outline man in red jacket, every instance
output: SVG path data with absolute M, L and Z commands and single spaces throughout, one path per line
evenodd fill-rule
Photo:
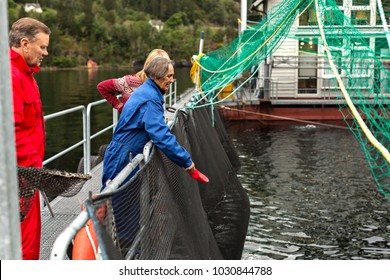
M 13 24 L 9 33 L 10 53 L 10 58 L 12 74 L 13 107 L 14 117 L 15 141 L 17 157 L 17 164 L 20 166 L 41 168 L 44 157 L 45 142 L 44 121 L 40 96 L 39 89 L 33 74 L 37 72 L 44 57 L 48 55 L 47 49 L 49 44 L 50 29 L 43 23 L 31 18 L 21 18 Z M 21 217 L 21 238 L 23 259 L 39 259 L 40 247 L 41 229 L 40 197 L 38 191 L 35 191 L 30 203 L 26 204 L 25 198 L 19 197 Z

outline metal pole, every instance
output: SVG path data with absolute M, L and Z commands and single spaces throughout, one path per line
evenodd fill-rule
M 241 0 L 241 21 L 240 30 L 241 34 L 245 29 L 246 31 L 247 23 L 247 0 Z
M 0 163 L 0 259 L 21 259 L 21 252 L 20 229 L 18 190 L 16 164 L 16 156 L 14 138 L 12 101 L 9 57 L 8 34 L 8 12 L 7 1 L 0 1 L 0 94 Z
M 203 53 L 204 39 L 204 32 L 203 30 L 200 34 L 199 53 L 198 51 L 198 53 L 199 55 Z M 197 92 L 199 92 L 199 87 L 198 83 L 199 85 L 200 75 L 200 68 L 199 66 L 198 71 L 196 74 L 195 81 L 195 87 Z

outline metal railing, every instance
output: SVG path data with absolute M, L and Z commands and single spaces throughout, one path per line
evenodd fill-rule
M 170 88 L 168 93 L 165 96 L 165 102 L 166 100 L 165 106 L 165 110 L 168 106 L 170 107 L 174 104 L 176 104 L 177 100 L 177 84 L 175 79 L 175 82 L 172 84 L 170 84 Z
M 83 128 L 83 139 L 75 144 L 60 152 L 49 158 L 44 161 L 43 162 L 43 166 L 57 159 L 78 147 L 82 145 L 83 145 L 84 153 L 84 166 L 86 166 L 86 159 L 85 155 L 87 154 L 87 143 L 86 138 L 85 129 L 88 125 L 87 124 L 87 119 L 86 110 L 84 106 L 80 105 L 80 106 L 75 107 L 58 112 L 45 116 L 44 117 L 45 122 L 52 119 L 69 114 L 75 112 L 80 111 L 82 112 Z
M 235 97 L 239 100 L 246 101 L 256 100 L 258 98 L 275 102 L 283 101 L 287 103 L 298 104 L 300 103 L 305 104 L 305 100 L 312 100 L 314 102 L 334 104 L 336 100 L 340 101 L 341 93 L 338 83 L 334 77 L 315 77 L 311 78 L 305 77 L 280 77 L 276 78 L 253 78 L 255 86 L 248 82 L 240 87 Z M 363 77 L 364 78 L 349 79 L 344 76 L 343 80 L 348 90 L 352 92 L 358 92 L 366 95 L 367 99 L 370 100 L 374 94 L 383 94 L 387 95 L 386 88 L 385 89 L 383 83 L 381 83 L 382 89 L 378 86 L 374 86 L 374 80 Z M 359 86 L 355 86 L 357 79 L 362 79 L 364 83 Z M 240 81 L 238 81 L 236 85 L 240 85 Z
M 91 140 L 111 129 L 115 130 L 114 129 L 117 123 L 118 119 L 118 114 L 117 110 L 113 109 L 112 123 L 91 135 L 91 114 L 92 108 L 102 104 L 106 104 L 106 99 L 102 99 L 97 101 L 90 103 L 86 107 L 82 105 L 68 109 L 44 116 L 45 122 L 50 120 L 70 114 L 81 110 L 83 123 L 82 127 L 83 137 L 80 141 L 72 145 L 49 158 L 43 161 L 43 166 L 44 166 L 83 145 L 83 165 L 85 175 L 91 171 Z M 176 80 L 170 86 L 169 92 L 165 96 L 165 109 L 169 106 L 171 106 L 176 103 L 177 99 L 177 84 Z M 54 216 L 50 203 L 44 192 L 41 192 L 43 200 L 41 200 L 41 209 L 43 209 L 46 204 L 52 216 Z
M 84 173 L 89 173 L 91 168 L 91 140 L 111 129 L 114 129 L 117 123 L 118 119 L 118 111 L 114 109 L 113 112 L 112 124 L 100 130 L 92 135 L 91 134 L 91 113 L 92 107 L 94 107 L 101 104 L 105 104 L 106 100 L 104 99 L 88 104 L 86 111 L 86 118 L 87 124 L 85 130 L 86 149 L 86 153 L 84 153 Z
M 88 213 L 87 209 L 83 209 L 81 212 L 69 225 L 57 238 L 53 245 L 52 251 L 50 257 L 51 260 L 62 260 L 66 259 L 67 255 L 67 250 L 69 245 L 72 241 L 78 232 L 87 222 L 90 217 Z M 114 179 L 108 182 L 106 187 L 99 195 L 101 196 L 112 195 L 122 184 L 131 173 L 137 166 L 142 167 L 149 159 L 151 154 L 152 148 L 152 141 L 145 144 L 142 154 L 137 155 L 124 167 Z M 145 210 L 143 205 L 141 205 L 141 214 L 145 215 L 146 210 Z M 106 259 L 104 252 L 101 252 L 102 256 L 99 256 L 103 259 Z M 141 230 L 138 236 L 143 234 L 143 230 Z M 148 190 L 140 193 L 145 193 L 143 194 L 149 193 Z
M 85 208 L 69 225 L 57 238 L 54 243 L 50 257 L 51 260 L 65 260 L 67 255 L 67 249 L 69 245 L 72 241 L 76 235 L 87 222 L 90 217 L 88 212 Z M 144 145 L 149 147 L 148 149 L 144 149 L 144 154 L 139 154 L 133 158 L 131 162 L 125 166 L 117 176 L 111 181 L 107 185 L 107 186 L 100 195 L 104 195 L 111 194 L 116 191 L 123 182 L 138 165 L 142 165 L 149 157 L 150 148 L 151 142 Z M 107 258 L 104 256 L 100 256 L 104 259 Z
M 82 129 L 83 131 L 83 139 L 62 151 L 49 158 L 43 161 L 43 166 L 55 160 L 77 148 L 83 144 L 83 153 L 84 169 L 84 173 L 89 173 L 91 169 L 91 140 L 111 129 L 114 129 L 118 120 L 118 114 L 117 110 L 113 109 L 113 114 L 112 123 L 91 135 L 91 114 L 92 108 L 102 104 L 106 104 L 106 99 L 102 99 L 97 101 L 90 103 L 86 107 L 82 105 L 68 109 L 45 116 L 44 117 L 45 122 L 49 120 L 79 111 L 82 113 L 83 125 Z M 165 107 L 170 106 L 176 103 L 177 99 L 177 85 L 176 81 L 170 85 L 169 92 L 165 96 L 165 101 L 166 99 Z

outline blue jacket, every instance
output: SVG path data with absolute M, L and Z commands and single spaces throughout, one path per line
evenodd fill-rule
M 102 180 L 103 186 L 108 179 L 113 179 L 129 162 L 129 154 L 131 153 L 133 157 L 142 152 L 145 144 L 150 140 L 172 161 L 181 167 L 188 168 L 192 163 L 191 156 L 177 141 L 175 136 L 170 131 L 169 126 L 165 123 L 164 112 L 164 100 L 163 93 L 153 80 L 148 79 L 144 84 L 137 88 L 126 103 L 124 107 L 113 135 L 112 140 L 108 146 L 105 154 Z

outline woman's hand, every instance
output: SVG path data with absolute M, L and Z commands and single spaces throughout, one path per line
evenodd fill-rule
M 195 170 L 195 164 L 193 163 L 187 168 L 185 168 L 185 172 L 186 171 L 191 175 Z

